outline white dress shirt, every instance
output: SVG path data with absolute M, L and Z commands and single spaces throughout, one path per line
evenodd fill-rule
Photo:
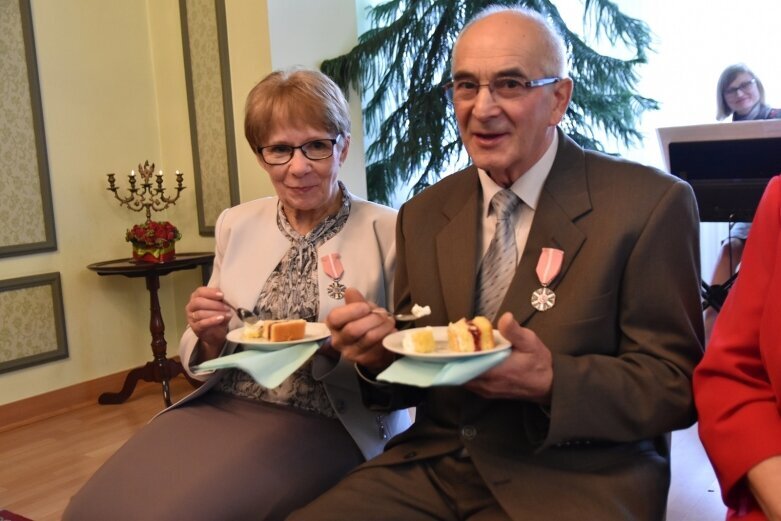
M 554 138 L 546 151 L 537 163 L 524 173 L 509 188 L 524 202 L 520 206 L 520 211 L 514 214 L 517 252 L 517 260 L 520 261 L 529 233 L 534 215 L 544 183 L 550 171 L 555 158 L 558 145 L 558 134 L 554 132 Z M 485 170 L 477 168 L 483 194 L 482 203 L 482 249 L 478 262 L 482 259 L 488 249 L 495 232 L 496 224 L 496 217 L 490 203 L 494 195 L 504 188 L 494 182 Z

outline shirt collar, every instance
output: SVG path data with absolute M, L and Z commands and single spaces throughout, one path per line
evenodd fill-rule
M 524 173 L 511 185 L 510 189 L 528 206 L 533 210 L 536 210 L 542 188 L 554 162 L 558 146 L 558 132 L 555 132 L 550 145 L 543 155 L 529 170 Z M 483 197 L 483 203 L 482 218 L 486 218 L 491 208 L 491 201 L 494 195 L 503 189 L 490 178 L 486 171 L 478 168 L 478 174 L 482 189 Z

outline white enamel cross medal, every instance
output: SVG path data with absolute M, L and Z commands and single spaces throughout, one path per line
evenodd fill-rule
M 555 248 L 543 248 L 536 269 L 536 273 L 542 287 L 534 291 L 531 296 L 531 305 L 537 310 L 542 312 L 546 311 L 554 306 L 556 302 L 556 294 L 547 286 L 553 281 L 560 271 L 563 259 L 563 251 Z

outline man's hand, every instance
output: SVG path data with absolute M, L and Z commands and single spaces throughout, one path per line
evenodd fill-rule
M 522 399 L 545 405 L 549 404 L 553 378 L 552 356 L 550 351 L 533 331 L 522 327 L 516 322 L 512 314 L 508 312 L 501 317 L 498 323 L 498 328 L 501 333 L 512 345 L 510 355 L 501 363 L 466 384 L 466 388 L 475 393 L 486 398 L 503 399 Z
M 394 359 L 393 354 L 382 347 L 381 342 L 384 337 L 395 331 L 395 322 L 384 309 L 380 308 L 375 304 L 367 301 L 359 291 L 353 288 L 348 288 L 345 292 L 345 305 L 333 309 L 328 315 L 326 323 L 331 331 L 331 346 L 347 359 L 369 369 L 378 371 L 387 367 Z

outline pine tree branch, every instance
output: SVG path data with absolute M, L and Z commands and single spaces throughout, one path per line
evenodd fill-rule
M 332 78 L 348 93 L 352 89 L 362 97 L 367 149 L 367 178 L 370 199 L 387 204 L 401 186 L 412 186 L 408 197 L 437 181 L 443 173 L 461 163 L 466 156 L 451 107 L 445 100 L 442 89 L 449 75 L 452 48 L 464 23 L 489 4 L 517 5 L 517 0 L 389 0 L 367 10 L 371 28 L 360 36 L 358 44 L 347 54 L 323 62 L 320 69 Z M 641 141 L 642 136 L 636 128 L 640 117 L 645 111 L 658 109 L 657 102 L 637 93 L 638 68 L 646 63 L 652 40 L 650 30 L 645 22 L 627 16 L 610 0 L 584 0 L 583 23 L 592 39 L 605 39 L 615 46 L 619 44 L 632 57 L 625 59 L 600 54 L 567 26 L 552 0 L 525 0 L 520 3 L 545 15 L 562 34 L 570 52 L 570 77 L 576 82 L 572 100 L 560 127 L 581 146 L 597 150 L 605 150 L 599 136 L 616 139 L 628 146 Z

